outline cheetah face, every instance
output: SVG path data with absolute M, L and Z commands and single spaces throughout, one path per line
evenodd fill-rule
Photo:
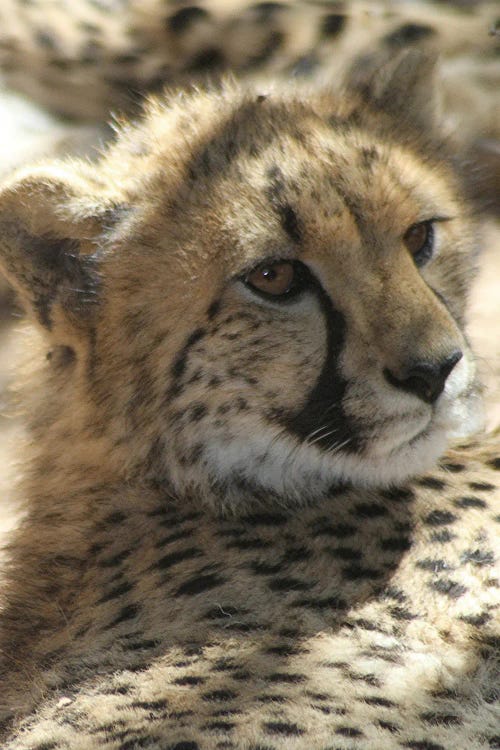
M 285 503 L 303 503 L 345 483 L 382 486 L 398 483 L 431 467 L 452 437 L 477 427 L 479 413 L 474 361 L 462 331 L 464 275 L 471 239 L 454 196 L 435 168 L 427 169 L 403 149 L 389 155 L 379 143 L 361 144 L 357 135 L 349 145 L 351 166 L 341 159 L 332 138 L 326 143 L 310 134 L 314 156 L 295 144 L 281 166 L 269 154 L 239 167 L 241 190 L 231 200 L 229 185 L 220 185 L 218 219 L 211 227 L 207 216 L 203 255 L 208 256 L 217 247 L 217 271 L 210 274 L 211 295 L 202 293 L 208 279 L 201 270 L 192 284 L 182 316 L 189 319 L 198 298 L 206 301 L 181 339 L 170 365 L 164 427 L 155 444 L 157 472 L 172 481 L 177 492 L 188 486 L 207 496 L 225 497 L 228 507 L 235 508 L 242 498 Z M 360 166 L 369 148 L 371 163 L 369 175 Z

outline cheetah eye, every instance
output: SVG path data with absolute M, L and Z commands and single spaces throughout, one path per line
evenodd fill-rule
M 418 267 L 422 266 L 430 260 L 433 254 L 434 246 L 434 227 L 432 219 L 414 224 L 405 233 L 403 240 L 407 248 L 412 255 L 415 263 Z
M 266 297 L 278 299 L 288 298 L 301 291 L 306 286 L 307 278 L 307 272 L 302 263 L 279 260 L 274 262 L 266 262 L 261 264 L 255 268 L 243 278 L 244 283 L 253 290 Z

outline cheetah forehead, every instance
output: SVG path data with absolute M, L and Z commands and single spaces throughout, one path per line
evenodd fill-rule
M 119 184 L 122 202 L 131 206 L 127 221 L 119 223 L 114 237 L 123 240 L 121 252 L 133 252 L 135 238 L 143 258 L 147 247 L 159 247 L 171 257 L 182 245 L 189 246 L 188 252 L 178 252 L 184 263 L 206 267 L 209 259 L 231 263 L 234 272 L 260 258 L 296 253 L 306 234 L 318 236 L 318 231 L 351 241 L 359 232 L 359 216 L 367 227 L 372 220 L 391 228 L 397 210 L 403 225 L 437 214 L 458 216 L 462 211 L 455 178 L 446 162 L 427 148 L 425 160 L 417 137 L 398 143 L 398 135 L 383 125 L 377 130 L 365 105 L 354 96 L 335 97 L 311 92 L 306 100 L 298 92 L 261 94 L 258 89 L 227 84 L 222 91 L 199 93 L 152 104 L 143 122 L 136 128 L 127 129 L 101 166 L 101 178 L 115 189 Z

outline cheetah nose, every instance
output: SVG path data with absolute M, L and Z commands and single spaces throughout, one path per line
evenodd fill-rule
M 392 386 L 413 394 L 429 404 L 433 404 L 444 390 L 446 381 L 455 366 L 459 362 L 463 355 L 462 351 L 456 350 L 439 361 L 422 360 L 412 363 L 404 369 L 402 373 L 396 375 L 388 369 L 384 369 L 384 375 L 386 379 Z

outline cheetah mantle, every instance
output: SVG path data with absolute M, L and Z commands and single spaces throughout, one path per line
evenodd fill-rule
M 497 581 L 494 528 L 499 519 L 500 435 L 462 438 L 444 454 L 448 440 L 476 429 L 479 411 L 474 360 L 464 335 L 464 308 L 477 245 L 476 227 L 435 120 L 431 62 L 416 51 L 396 56 L 360 87 L 348 82 L 342 94 L 307 84 L 268 90 L 236 83 L 154 99 L 137 125 L 126 125 L 97 165 L 78 161 L 43 164 L 17 173 L 0 191 L 0 248 L 3 267 L 37 327 L 41 366 L 28 401 L 30 444 L 23 484 L 25 518 L 12 540 L 2 589 L 0 714 L 4 750 L 349 750 L 488 750 L 499 747 Z

